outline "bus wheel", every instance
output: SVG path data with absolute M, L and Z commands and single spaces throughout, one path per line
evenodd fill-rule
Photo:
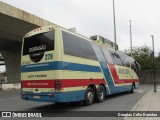
M 134 93 L 134 84 L 132 84 L 131 88 L 130 93 Z
M 99 103 L 104 101 L 105 99 L 105 88 L 101 85 L 100 85 L 97 90 L 97 92 L 95 98 L 96 102 L 100 102 Z
M 90 105 L 93 103 L 94 99 L 94 92 L 92 88 L 90 87 L 88 87 L 86 91 L 85 96 L 84 105 L 87 105 L 85 106 Z

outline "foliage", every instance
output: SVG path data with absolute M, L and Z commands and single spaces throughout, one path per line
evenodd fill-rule
M 144 46 L 137 47 L 133 47 L 132 52 L 133 58 L 141 65 L 141 69 L 143 70 L 147 69 L 151 69 L 153 64 L 152 65 L 153 58 L 152 60 L 153 53 L 149 46 L 144 45 Z M 125 52 L 129 55 L 131 55 L 131 50 L 125 50 Z
M 156 56 L 155 59 L 155 68 L 158 73 L 160 73 L 160 53 L 157 58 Z

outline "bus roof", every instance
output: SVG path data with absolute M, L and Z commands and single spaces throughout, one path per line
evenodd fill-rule
M 47 30 L 48 31 L 52 30 L 56 28 L 58 28 L 72 34 L 74 34 L 74 35 L 83 37 L 84 39 L 89 41 L 90 42 L 94 43 L 98 45 L 103 45 L 92 40 L 90 39 L 92 38 L 89 38 L 81 34 L 68 30 L 68 29 L 57 26 L 42 26 L 44 27 L 40 27 L 33 30 L 27 33 L 24 37 L 24 38 L 27 37 L 40 33 L 45 32 Z M 103 46 L 113 51 L 115 51 L 115 50 L 105 46 L 104 44 Z M 128 56 L 127 54 L 119 50 L 117 51 L 120 52 L 123 54 L 127 55 Z

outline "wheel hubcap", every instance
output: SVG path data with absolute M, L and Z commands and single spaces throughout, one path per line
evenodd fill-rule
M 93 93 L 92 92 L 88 92 L 87 97 L 89 102 L 92 102 L 93 100 Z
M 100 99 L 103 99 L 104 98 L 104 94 L 103 90 L 100 90 L 99 95 Z

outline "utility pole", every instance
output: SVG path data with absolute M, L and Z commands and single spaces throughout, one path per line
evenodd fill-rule
M 155 36 L 151 35 L 152 39 L 152 43 L 153 51 L 153 74 L 154 86 L 154 92 L 158 92 L 156 90 L 156 86 L 155 73 L 155 64 L 154 51 L 154 37 Z
M 133 57 L 132 44 L 132 31 L 131 26 L 132 28 L 131 24 L 131 20 L 129 20 L 130 24 L 130 45 L 131 53 L 131 57 Z
M 115 52 L 117 50 L 117 46 L 116 35 L 116 26 L 115 13 L 115 9 L 114 0 L 113 1 L 113 13 L 114 25 L 114 36 L 115 48 Z

